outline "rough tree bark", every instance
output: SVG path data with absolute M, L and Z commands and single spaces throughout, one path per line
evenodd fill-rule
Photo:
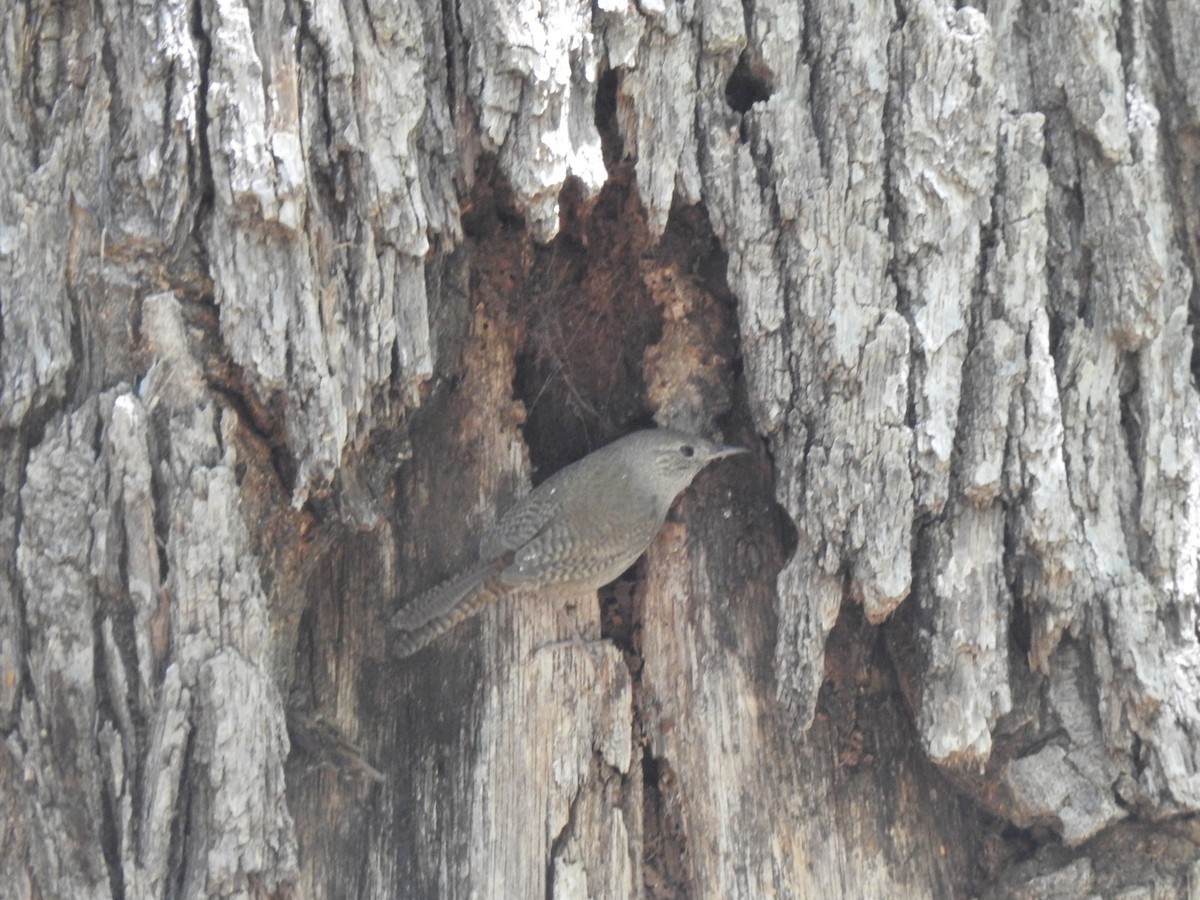
M 858 3 L 707 0 L 379 0 L 19 0 L 0 21 L 0 306 L 0 897 L 1180 897 L 1200 895 L 1199 402 L 1192 335 L 1200 244 L 1200 5 L 1179 0 Z M 386 624 L 396 603 L 461 566 L 495 513 L 533 482 L 608 440 L 651 421 L 719 434 L 756 452 L 700 476 L 642 562 L 599 597 L 558 591 L 512 598 L 408 661 L 389 656 Z

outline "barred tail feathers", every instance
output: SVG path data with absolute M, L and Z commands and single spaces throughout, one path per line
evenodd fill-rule
M 411 631 L 417 629 L 432 619 L 443 614 L 452 608 L 475 588 L 483 583 L 491 572 L 488 567 L 480 567 L 446 580 L 414 598 L 395 613 L 392 623 L 395 628 Z
M 400 656 L 407 656 L 417 652 L 429 643 L 467 618 L 473 616 L 505 593 L 504 586 L 494 577 L 503 566 L 502 562 L 497 561 L 448 580 L 412 600 L 395 614 L 391 623 L 399 632 L 391 639 L 391 648 Z

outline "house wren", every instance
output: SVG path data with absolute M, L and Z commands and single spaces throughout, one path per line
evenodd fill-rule
M 616 578 L 640 556 L 656 536 L 674 500 L 706 465 L 717 459 L 747 451 L 742 448 L 720 446 L 701 438 L 665 428 L 639 431 L 607 445 L 553 475 L 510 508 L 484 536 L 477 565 L 410 601 L 395 615 L 392 625 L 400 631 L 392 646 L 399 655 L 408 656 L 483 607 L 517 589 L 559 585 L 595 590 Z

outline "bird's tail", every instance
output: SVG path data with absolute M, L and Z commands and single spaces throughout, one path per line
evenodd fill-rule
M 480 612 L 486 605 L 499 599 L 506 592 L 498 577 L 504 563 L 498 561 L 469 571 L 446 581 L 413 599 L 395 614 L 391 624 L 400 632 L 390 642 L 391 650 L 399 656 L 411 656 L 432 641 L 464 620 Z

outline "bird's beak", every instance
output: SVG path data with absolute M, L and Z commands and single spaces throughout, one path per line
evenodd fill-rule
M 718 459 L 733 456 L 750 452 L 748 448 L 733 446 L 720 446 L 710 455 L 710 459 Z

